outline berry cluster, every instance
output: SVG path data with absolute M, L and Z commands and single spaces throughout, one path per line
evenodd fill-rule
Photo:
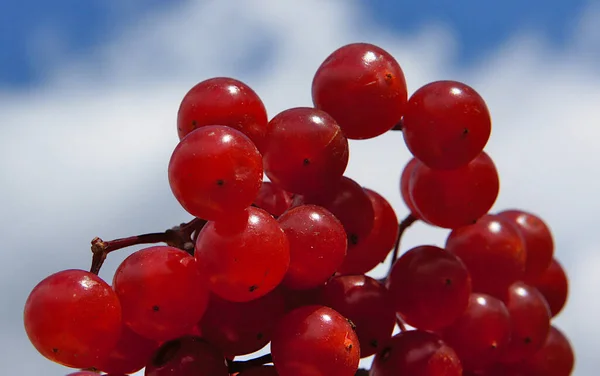
M 261 99 L 250 87 L 236 79 L 219 77 L 200 82 L 183 97 L 176 122 L 180 141 L 172 153 L 167 175 L 175 198 L 195 219 L 165 232 L 106 241 L 97 238 L 92 241 L 93 260 L 91 270 L 65 270 L 47 277 L 34 288 L 25 304 L 25 330 L 36 349 L 47 358 L 64 366 L 83 369 L 70 375 L 93 375 L 103 372 L 116 376 L 133 373 L 145 367 L 147 376 L 300 376 L 368 374 L 372 376 L 412 375 L 417 376 L 570 376 L 575 358 L 568 340 L 551 322 L 566 303 L 568 286 L 566 274 L 554 257 L 553 237 L 547 225 L 535 215 L 518 209 L 489 214 L 499 192 L 499 177 L 492 159 L 483 151 L 491 132 L 491 117 L 482 96 L 464 83 L 438 80 L 422 87 L 409 97 L 402 68 L 389 53 L 372 44 L 355 43 L 337 49 L 320 66 L 311 85 L 314 107 L 290 108 L 269 119 Z M 387 199 L 344 175 L 349 160 L 349 139 L 369 139 L 391 131 L 401 131 L 413 158 L 404 166 L 398 188 L 411 214 L 400 222 Z M 401 234 L 416 221 L 451 230 L 444 247 L 420 245 L 397 257 Z M 134 244 L 156 244 L 128 256 L 117 269 L 111 286 L 96 275 L 108 253 Z M 383 281 L 365 275 L 392 253 L 392 267 Z M 234 361 L 234 357 L 255 352 L 269 344 L 272 353 L 252 360 Z M 360 358 L 376 355 L 370 370 L 358 370 Z

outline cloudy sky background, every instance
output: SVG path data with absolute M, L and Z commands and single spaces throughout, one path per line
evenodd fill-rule
M 600 178 L 600 114 L 600 1 L 505 1 L 486 6 L 475 0 L 452 2 L 420 1 L 418 5 L 397 5 L 395 1 L 197 1 L 76 1 L 11 0 L 0 3 L 0 156 L 2 209 L 0 213 L 2 261 L 0 265 L 0 368 L 3 374 L 62 376 L 69 370 L 46 361 L 29 343 L 22 326 L 22 309 L 29 291 L 45 276 L 66 268 L 89 268 L 89 242 L 95 235 L 106 239 L 162 230 L 189 219 L 170 193 L 166 170 L 170 155 L 177 142 L 175 115 L 181 98 L 194 83 L 215 76 L 233 76 L 251 85 L 263 99 L 271 117 L 289 107 L 311 105 L 310 85 L 314 72 L 325 57 L 343 44 L 360 41 L 375 43 L 394 54 L 404 70 L 411 93 L 426 82 L 442 79 L 462 80 L 477 89 L 487 101 L 493 118 L 493 134 L 486 149 L 495 160 L 501 176 L 501 193 L 494 210 L 519 207 L 540 214 L 555 232 L 556 253 L 572 279 L 569 305 L 555 322 L 570 337 L 577 352 L 577 376 L 593 375 L 600 364 L 596 350 L 600 345 L 600 301 L 596 295 L 600 284 L 600 245 L 598 229 Z M 400 218 L 407 214 L 397 188 L 400 173 L 409 156 L 400 133 L 392 133 L 376 139 L 351 143 L 351 162 L 346 174 L 391 200 Z M 407 232 L 402 250 L 424 243 L 443 245 L 447 232 L 418 224 Z M 110 281 L 117 264 L 134 249 L 111 255 L 100 275 Z

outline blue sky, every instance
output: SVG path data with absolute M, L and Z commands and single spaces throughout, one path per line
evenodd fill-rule
M 72 0 L 46 1 L 40 0 L 0 1 L 0 86 L 20 87 L 34 85 L 44 79 L 48 66 L 54 61 L 44 62 L 44 55 L 38 51 L 36 41 L 49 36 L 60 40 L 59 46 L 61 53 L 75 56 L 83 54 L 109 39 L 117 38 L 123 28 L 149 13 L 176 6 L 183 0 L 151 0 L 147 1 L 93 0 L 86 1 Z M 459 47 L 456 53 L 456 64 L 469 64 L 496 48 L 519 30 L 533 30 L 547 36 L 550 43 L 559 46 L 568 43 L 574 21 L 581 13 L 588 2 L 584 0 L 555 0 L 551 1 L 535 0 L 524 1 L 514 0 L 487 2 L 476 0 L 447 1 L 435 0 L 408 1 L 381 0 L 377 1 L 364 1 L 369 17 L 376 19 L 381 25 L 398 32 L 414 33 L 435 22 L 455 32 Z
M 107 239 L 163 230 L 190 218 L 171 195 L 165 168 L 178 140 L 175 123 L 177 108 L 186 91 L 201 80 L 220 75 L 238 78 L 252 86 L 263 100 L 271 117 L 288 107 L 311 106 L 310 85 L 314 72 L 326 56 L 347 42 L 365 41 L 377 44 L 395 56 L 403 68 L 410 92 L 435 79 L 458 79 L 474 87 L 485 98 L 493 118 L 492 135 L 486 149 L 500 170 L 501 192 L 492 212 L 517 207 L 540 214 L 554 230 L 557 254 L 571 278 L 572 290 L 567 307 L 555 323 L 569 335 L 578 353 L 578 375 L 589 376 L 598 370 L 597 349 L 600 345 L 600 300 L 594 295 L 600 283 L 600 242 L 597 236 L 600 185 L 598 107 L 600 95 L 600 2 L 486 1 L 439 1 L 424 0 L 401 6 L 392 1 L 314 0 L 292 1 L 270 0 L 193 0 L 159 1 L 76 0 L 60 1 L 0 0 L 0 196 L 4 199 L 0 216 L 0 242 L 4 258 L 0 266 L 0 367 L 5 374 L 64 376 L 68 370 L 48 362 L 33 349 L 22 328 L 22 308 L 29 291 L 44 277 L 61 269 L 89 267 L 89 242 L 95 235 Z M 398 131 L 371 140 L 352 142 L 347 175 L 388 198 L 400 218 L 408 213 L 398 191 L 399 174 L 410 156 Z M 416 223 L 404 237 L 402 251 L 421 244 L 443 245 L 448 232 Z M 110 255 L 100 275 L 109 282 L 118 264 L 136 248 Z M 383 266 L 372 275 L 382 277 Z

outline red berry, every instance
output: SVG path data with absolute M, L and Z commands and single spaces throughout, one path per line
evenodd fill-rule
M 95 367 L 104 372 L 112 374 L 129 374 L 134 373 L 142 369 L 146 364 L 151 355 L 158 349 L 159 343 L 141 336 L 132 331 L 127 325 L 123 325 L 121 335 L 118 342 L 108 357 L 101 360 Z
M 215 348 L 204 340 L 197 337 L 187 336 L 164 343 L 154 354 L 147 364 L 145 372 L 145 376 L 229 376 L 228 369 L 224 356 Z
M 445 343 L 435 334 L 417 330 L 401 332 L 389 340 L 375 356 L 369 375 L 374 376 L 394 376 L 398 375 L 431 376 L 463 376 L 460 360 L 454 350 Z
M 412 249 L 403 254 L 394 264 L 387 280 L 386 285 L 390 292 L 390 299 L 395 309 L 407 324 L 422 330 L 435 330 L 445 327 L 461 316 L 467 307 L 471 290 L 471 283 L 469 274 L 464 264 L 453 254 L 435 246 L 420 246 Z
M 245 355 L 259 350 L 269 343 L 274 325 L 285 313 L 285 298 L 280 289 L 276 289 L 266 295 L 248 302 L 237 303 L 224 300 L 212 294 L 208 308 L 200 323 L 202 337 L 221 350 L 224 354 L 233 355 Z
M 508 221 L 496 215 L 485 215 L 474 224 L 456 229 L 452 231 L 446 241 L 446 249 L 459 257 L 465 264 L 471 276 L 474 291 L 484 293 L 503 298 L 511 284 L 522 278 L 525 268 L 525 262 L 526 256 L 524 243 L 520 235 Z
M 469 304 L 463 315 L 441 332 L 443 340 L 451 346 L 458 354 L 465 370 L 478 370 L 489 366 L 499 359 L 502 352 L 508 344 L 511 334 L 511 326 L 509 313 L 505 305 L 501 300 L 485 294 L 472 294 L 469 300 Z
M 417 159 L 413 157 L 409 161 L 405 166 L 402 172 L 400 180 L 400 190 L 402 198 L 404 202 L 413 216 L 420 217 L 411 197 L 409 188 L 411 177 L 416 166 L 420 163 Z
M 226 77 L 216 77 L 201 82 L 194 86 L 184 97 L 179 108 L 177 122 L 178 135 L 181 139 L 194 130 L 203 126 L 218 125 L 228 126 L 234 128 L 248 136 L 261 151 L 263 146 L 268 119 L 265 107 L 258 95 L 246 84 L 235 79 Z
M 172 190 L 176 198 L 186 211 L 197 217 L 212 220 L 231 215 L 242 211 L 254 201 L 262 183 L 263 172 L 261 155 L 250 139 L 240 132 L 232 128 L 223 126 L 206 126 L 193 131 L 179 143 L 172 154 L 168 169 L 169 181 Z
M 487 107 L 483 99 L 475 90 L 463 83 L 452 81 L 438 81 L 427 84 L 416 91 L 409 99 L 403 119 L 402 131 L 407 147 L 415 157 L 432 169 L 454 169 L 465 166 L 481 153 L 489 138 L 491 131 L 491 118 Z
M 140 335 L 158 341 L 168 340 L 189 333 L 191 329 L 201 318 L 207 307 L 209 292 L 207 282 L 204 276 L 199 273 L 195 260 L 186 252 L 170 246 L 154 246 L 134 252 L 122 262 L 115 273 L 113 281 L 113 286 L 121 302 L 123 309 L 123 320 L 131 329 Z
M 302 205 L 293 208 L 284 213 L 278 220 L 281 227 L 285 232 L 290 244 L 290 265 L 282 284 L 292 289 L 307 289 L 314 288 L 325 283 L 340 266 L 346 256 L 347 240 L 343 225 L 333 214 L 321 207 L 314 205 Z
M 277 114 L 268 124 L 267 142 L 264 152 L 264 159 L 265 173 L 274 184 L 290 192 L 305 194 L 310 193 L 318 193 L 335 185 L 345 171 L 349 156 L 347 139 L 342 133 L 339 126 L 330 115 L 317 109 L 301 107 L 289 109 Z
M 373 206 L 369 197 L 364 189 L 352 179 L 343 176 L 333 192 L 325 192 L 320 195 L 305 196 L 301 201 L 305 204 L 312 204 L 324 207 L 336 216 L 343 225 L 347 235 L 348 241 L 348 253 L 352 252 L 351 248 L 362 242 L 369 234 L 373 227 L 375 214 Z
M 360 357 L 360 345 L 355 332 L 348 320 L 331 308 L 320 306 L 305 306 L 292 311 L 279 321 L 273 334 L 271 345 L 271 351 L 274 364 L 279 374 L 287 376 L 322 375 L 353 376 L 358 368 Z
M 345 135 L 351 139 L 368 139 L 380 135 L 394 127 L 400 120 L 405 110 L 407 99 L 407 90 L 405 78 L 402 70 L 397 61 L 387 52 L 381 48 L 371 44 L 363 43 L 354 43 L 342 47 L 332 53 L 319 67 L 312 82 L 312 96 L 315 107 L 327 112 L 337 121 Z
M 509 288 L 506 302 L 506 306 L 510 314 L 511 328 L 511 339 L 503 354 L 502 359 L 503 362 L 512 363 L 524 360 L 535 354 L 543 345 L 549 332 L 551 318 L 549 308 L 542 294 L 534 288 L 521 282 L 516 282 Z
M 253 204 L 258 207 L 268 212 L 275 217 L 278 217 L 291 207 L 292 203 L 292 195 L 279 187 L 270 182 L 264 181 L 263 182 L 256 198 Z
M 274 289 L 282 281 L 289 266 L 290 258 L 289 243 L 285 233 L 277 221 L 268 213 L 260 208 L 249 207 L 239 216 L 233 216 L 227 220 L 215 221 L 209 221 L 202 229 L 196 241 L 195 257 L 198 265 L 203 274 L 209 277 L 211 291 L 224 299 L 236 302 L 243 302 L 252 300 L 265 295 Z
M 528 376 L 570 376 L 574 367 L 575 357 L 569 341 L 561 331 L 555 327 L 551 326 L 549 333 L 542 348 L 518 367 L 524 370 L 524 374 Z
M 65 270 L 47 277 L 35 286 L 25 303 L 24 316 L 25 329 L 31 342 L 38 351 L 47 358 L 57 363 L 74 368 L 87 368 L 95 366 L 99 360 L 107 356 L 115 346 L 120 336 L 122 321 L 119 299 L 110 286 L 96 275 L 82 270 Z
M 391 249 L 393 249 L 398 235 L 398 219 L 393 208 L 388 201 L 376 192 L 365 188 L 364 190 L 371 202 L 374 211 L 373 224 L 372 228 L 369 234 L 365 237 L 358 239 L 357 243 L 349 248 L 345 259 L 338 271 L 342 274 L 360 274 L 368 272 L 385 260 Z
M 540 277 L 536 279 L 533 285 L 537 290 L 541 292 L 549 306 L 553 317 L 559 314 L 566 303 L 568 295 L 568 280 L 564 270 L 557 259 L 553 259 L 549 267 Z
M 499 190 L 499 177 L 493 162 L 487 153 L 483 152 L 466 166 L 453 170 L 434 170 L 419 162 L 415 167 L 410 179 L 409 192 L 420 218 L 436 226 L 453 229 L 475 223 L 480 217 L 487 213 L 496 200 Z
M 376 353 L 385 341 L 391 337 L 396 321 L 394 309 L 390 303 L 390 297 L 388 291 L 383 285 L 372 278 L 362 275 L 336 276 L 325 285 L 322 294 L 322 304 L 332 308 L 350 320 L 356 327 L 356 332 L 360 345 L 361 359 Z
M 519 210 L 508 210 L 498 213 L 498 215 L 510 221 L 513 226 L 517 229 L 523 238 L 527 255 L 526 259 L 525 280 L 529 282 L 533 281 L 541 276 L 550 265 L 553 257 L 554 249 L 554 244 L 552 234 L 546 223 L 540 218 L 533 214 Z

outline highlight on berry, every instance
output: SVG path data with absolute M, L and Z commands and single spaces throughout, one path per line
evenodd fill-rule
M 568 276 L 555 256 L 551 226 L 527 208 L 490 212 L 499 193 L 500 181 L 493 157 L 484 150 L 491 133 L 491 116 L 483 98 L 466 83 L 449 80 L 427 83 L 409 96 L 403 70 L 395 58 L 379 46 L 356 42 L 333 51 L 315 72 L 311 88 L 313 107 L 291 107 L 270 118 L 258 93 L 245 83 L 230 77 L 214 77 L 196 84 L 185 94 L 174 120 L 180 141 L 174 146 L 166 177 L 176 199 L 193 219 L 165 231 L 131 236 L 113 240 L 93 239 L 91 268 L 60 270 L 35 285 L 24 306 L 24 326 L 32 344 L 45 358 L 69 368 L 69 376 L 125 375 L 144 370 L 146 376 L 351 376 L 355 375 L 474 376 L 570 376 L 576 359 L 568 338 L 553 322 L 568 300 Z M 345 175 L 350 153 L 349 140 L 368 140 L 390 132 L 402 138 L 413 157 L 407 161 L 390 161 L 389 172 L 399 174 L 398 190 L 410 214 L 400 220 L 390 202 L 365 181 L 356 181 Z M 399 254 L 401 237 L 415 221 L 450 230 L 445 244 L 423 244 Z M 123 259 L 111 282 L 97 276 L 106 257 L 120 257 L 112 252 L 138 244 L 147 246 Z M 370 272 L 392 254 L 386 278 L 374 279 Z M 268 347 L 266 355 L 242 361 L 236 358 Z M 375 355 L 369 369 L 358 368 L 360 359 Z

